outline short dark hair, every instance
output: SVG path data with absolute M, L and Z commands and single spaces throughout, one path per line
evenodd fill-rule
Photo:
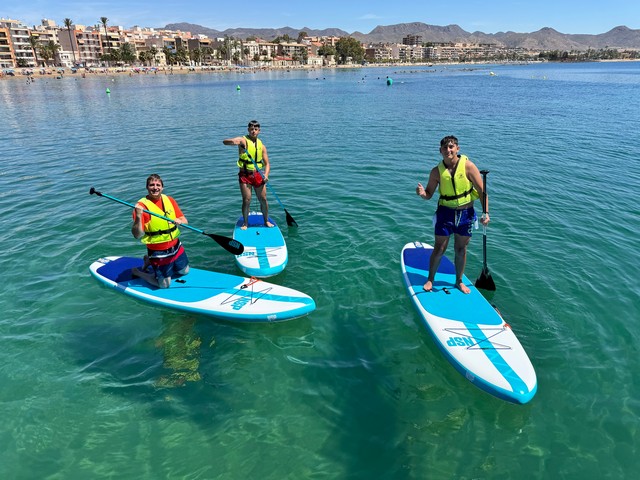
M 248 124 L 248 128 L 255 127 L 260 128 L 260 123 L 256 120 L 251 120 Z
M 157 174 L 152 174 L 147 178 L 146 182 L 146 186 L 148 186 L 151 180 L 159 180 L 162 186 L 164 187 L 163 181 L 159 175 Z
M 442 139 L 440 142 L 440 146 L 442 147 L 447 145 L 451 142 L 453 142 L 457 147 L 458 143 L 458 138 L 452 135 L 448 135 L 443 138 Z

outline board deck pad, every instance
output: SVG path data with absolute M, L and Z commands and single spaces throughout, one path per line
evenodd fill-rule
M 316 306 L 312 298 L 305 294 L 290 288 L 266 282 L 256 278 L 249 278 L 192 268 L 187 275 L 172 279 L 170 288 L 162 289 L 151 285 L 142 279 L 132 276 L 131 269 L 135 267 L 142 268 L 143 260 L 138 258 L 109 256 L 93 262 L 90 267 L 91 274 L 99 281 L 121 293 L 155 305 L 191 313 L 201 314 L 233 322 L 276 322 L 288 320 L 306 315 L 314 310 Z
M 288 250 L 282 232 L 274 220 L 269 216 L 269 220 L 275 227 L 265 227 L 263 214 L 259 212 L 250 212 L 248 219 L 248 228 L 244 230 L 240 229 L 245 220 L 241 216 L 236 222 L 233 233 L 233 238 L 244 245 L 244 252 L 236 257 L 236 264 L 245 274 L 260 278 L 270 277 L 283 271 L 288 262 Z
M 531 400 L 537 391 L 537 381 L 534 369 L 524 349 L 509 326 L 497 311 L 467 277 L 463 276 L 464 283 L 472 292 L 465 294 L 455 287 L 455 265 L 444 255 L 442 259 L 431 292 L 424 291 L 423 286 L 428 279 L 429 262 L 433 247 L 425 243 L 413 242 L 405 245 L 401 255 L 401 264 L 404 282 L 410 297 L 420 316 L 423 323 L 441 351 L 457 370 L 476 386 L 497 397 L 514 403 L 523 404 Z

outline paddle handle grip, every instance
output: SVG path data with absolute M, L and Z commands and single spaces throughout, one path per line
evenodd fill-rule
M 487 176 L 489 172 L 489 170 L 481 170 L 480 172 L 483 178 L 483 192 L 482 203 L 483 215 L 487 213 L 486 209 L 487 189 Z

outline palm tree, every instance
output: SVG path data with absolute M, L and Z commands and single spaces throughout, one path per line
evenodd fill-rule
M 49 49 L 47 45 L 39 45 L 38 47 L 40 54 L 40 56 L 43 60 L 43 67 L 47 67 L 46 66 L 48 62 L 52 57 L 52 53 Z
M 45 61 L 45 65 L 52 59 L 55 66 L 56 56 L 61 47 L 52 40 L 50 40 L 47 44 L 43 45 L 39 45 L 38 50 L 39 48 L 41 58 Z
M 120 49 L 120 60 L 124 63 L 133 64 L 136 58 L 134 49 L 131 43 L 127 42 L 123 43 Z
M 174 57 L 172 50 L 167 46 L 163 46 L 162 50 L 165 56 L 166 62 L 167 64 L 172 65 L 173 65 Z
M 38 54 L 37 56 L 38 48 L 38 38 L 30 34 L 29 38 L 29 42 L 31 46 L 34 53 L 36 68 L 38 65 Z
M 149 52 L 152 56 L 153 64 L 153 66 L 155 66 L 156 60 L 156 56 L 159 52 L 156 46 L 152 46 L 149 50 Z
M 47 49 L 51 54 L 51 56 L 54 62 L 54 66 L 56 63 L 56 56 L 58 56 L 58 52 L 61 50 L 61 46 L 57 43 L 52 40 L 51 40 L 47 43 L 46 47 Z
M 105 40 L 107 44 L 108 48 L 108 52 L 110 56 L 111 54 L 111 48 L 110 43 L 108 39 L 108 35 L 107 26 L 108 18 L 106 17 L 100 17 L 100 21 L 102 24 L 104 28 L 105 32 Z M 107 60 L 107 64 L 109 67 L 109 63 Z
M 213 48 L 208 46 L 202 48 L 202 61 L 206 64 L 207 64 L 214 52 Z
M 68 18 L 64 18 L 64 25 L 65 25 L 67 29 L 72 51 L 74 63 L 74 68 L 76 65 L 76 60 L 73 42 L 71 36 L 71 27 L 73 24 L 72 20 Z

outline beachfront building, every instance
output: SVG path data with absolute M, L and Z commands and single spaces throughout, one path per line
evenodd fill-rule
M 256 38 L 248 40 L 228 36 L 214 39 L 188 32 L 159 29 L 134 27 L 128 31 L 118 26 L 105 26 L 99 23 L 92 26 L 72 25 L 71 29 L 58 26 L 51 20 L 42 20 L 42 25 L 29 30 L 21 21 L 1 19 L 0 24 L 0 64 L 1 68 L 34 67 L 35 63 L 68 67 L 79 66 L 89 67 L 112 66 L 135 63 L 151 66 L 163 67 L 169 64 L 174 65 L 204 66 L 208 65 L 283 66 L 305 65 L 330 66 L 336 62 L 330 50 L 321 47 L 335 47 L 340 38 L 336 36 L 306 37 L 293 41 L 279 41 L 271 42 Z M 371 44 L 365 50 L 365 60 L 377 63 L 393 62 L 412 63 L 440 61 L 458 62 L 491 60 L 515 60 L 533 56 L 539 53 L 489 44 L 457 43 L 424 43 L 422 35 L 406 35 L 400 43 Z
M 106 28 L 106 33 L 103 25 L 98 24 L 93 27 L 93 29 L 98 31 L 101 44 L 101 48 L 104 55 L 110 55 L 113 51 L 121 48 L 121 32 L 123 31 L 123 27 L 114 26 L 110 26 Z
M 424 58 L 424 48 L 420 45 L 409 45 L 403 44 L 397 46 L 397 55 L 394 56 L 401 62 L 408 63 L 422 62 Z
M 121 44 L 128 43 L 139 60 L 141 64 L 148 65 L 153 67 L 166 65 L 166 57 L 163 49 L 165 45 L 164 36 L 159 32 L 152 28 L 141 28 L 137 26 L 130 30 L 125 30 L 121 32 Z
M 78 64 L 84 67 L 94 67 L 100 65 L 100 57 L 102 54 L 102 44 L 100 41 L 100 32 L 96 32 L 95 30 L 89 30 L 83 25 L 76 25 L 76 41 L 78 45 L 77 56 Z
M 15 58 L 13 52 L 9 29 L 0 25 L 0 68 L 5 68 L 9 69 L 15 67 Z
M 134 30 L 123 31 L 122 43 L 128 43 L 133 47 L 133 51 L 138 55 L 142 52 L 146 52 L 147 50 L 145 41 L 144 37 L 140 35 Z
M 277 45 L 277 51 L 276 58 L 280 57 L 282 59 L 291 59 L 291 61 L 298 62 L 302 64 L 306 63 L 309 54 L 307 45 L 295 42 L 287 43 L 282 42 Z
M 10 65 L 6 67 L 35 67 L 35 59 L 33 49 L 29 40 L 29 28 L 22 22 L 16 20 L 0 18 L 0 28 L 4 33 L 4 37 L 7 42 L 8 48 L 2 49 L 5 51 L 3 63 L 13 63 Z
M 403 45 L 408 45 L 417 46 L 422 45 L 423 41 L 422 40 L 423 37 L 420 35 L 408 35 L 405 37 L 403 37 L 402 42 Z
M 58 33 L 58 29 L 52 20 L 43 19 L 41 25 L 37 26 L 30 30 L 30 36 L 33 40 L 35 57 L 36 63 L 43 67 L 50 66 L 69 66 L 66 62 L 71 59 L 72 54 L 70 50 L 65 50 L 59 42 Z M 49 45 L 56 45 L 56 50 L 52 51 L 49 49 Z M 43 54 L 45 50 L 49 50 L 44 55 Z
M 100 58 L 103 52 L 100 33 L 92 29 L 90 30 L 86 27 L 82 25 L 76 25 L 76 29 L 75 36 L 78 48 L 76 52 L 77 62 L 80 65 L 85 67 L 100 66 Z
M 377 44 L 375 45 L 371 45 L 365 49 L 365 59 L 370 62 L 377 63 L 386 63 L 397 60 L 395 55 L 394 57 L 394 50 L 392 46 L 388 44 Z
M 247 61 L 255 63 L 260 62 L 270 62 L 276 51 L 276 44 L 271 43 L 258 39 L 253 40 L 249 40 L 243 43 L 243 51 L 244 57 Z
M 191 65 L 204 65 L 202 64 L 211 65 L 214 61 L 214 55 L 215 51 L 212 40 L 203 35 L 199 35 L 187 40 L 187 46 Z
M 146 37 L 145 44 L 148 50 L 151 54 L 151 58 L 153 62 L 153 66 L 166 66 L 166 56 L 163 50 L 165 45 L 164 41 L 164 37 L 159 35 L 155 35 L 147 38 Z
M 336 46 L 337 42 L 339 41 L 341 37 L 333 36 L 316 36 L 312 37 L 307 37 L 304 39 L 312 43 L 319 43 L 326 46 Z

